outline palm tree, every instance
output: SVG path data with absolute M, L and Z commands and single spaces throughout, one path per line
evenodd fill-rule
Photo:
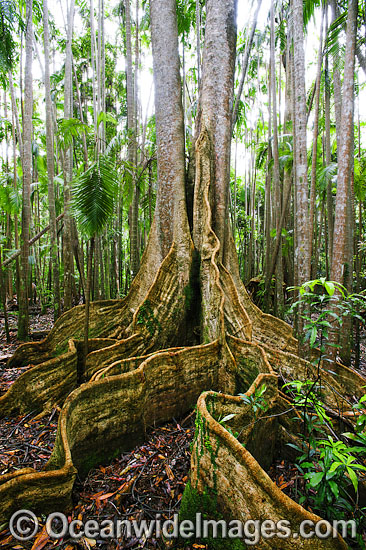
M 93 164 L 90 168 L 74 181 L 73 188 L 72 205 L 73 213 L 81 231 L 90 242 L 88 253 L 86 293 L 85 302 L 84 341 L 84 363 L 88 352 L 89 313 L 90 307 L 90 294 L 92 275 L 92 262 L 96 236 L 101 234 L 113 213 L 116 185 L 118 181 L 118 177 L 113 165 L 109 158 L 104 155 L 99 155 L 98 159 Z M 79 377 L 82 377 L 83 372 L 79 372 Z

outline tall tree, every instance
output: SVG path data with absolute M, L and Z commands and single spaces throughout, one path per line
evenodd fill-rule
M 295 217 L 295 250 L 296 284 L 300 286 L 310 278 L 309 243 L 309 217 L 308 208 L 309 200 L 308 173 L 306 139 L 306 104 L 305 81 L 304 28 L 303 5 L 302 0 L 292 0 L 293 20 L 293 41 L 294 85 L 293 98 L 296 98 L 294 102 L 293 122 L 294 134 L 294 154 L 296 206 Z M 303 328 L 302 310 L 300 310 L 298 320 L 298 334 L 302 336 Z
M 344 285 L 348 270 L 353 270 L 353 264 L 349 265 L 347 250 L 347 236 L 349 216 L 348 206 L 352 199 L 350 179 L 352 174 L 353 162 L 353 142 L 354 98 L 354 81 L 355 51 L 357 27 L 358 0 L 349 0 L 346 34 L 346 45 L 344 77 L 342 95 L 341 126 L 338 145 L 339 149 L 337 156 L 338 161 L 337 193 L 336 198 L 332 264 L 331 279 Z M 335 348 L 331 347 L 329 351 L 331 357 L 335 358 Z M 330 344 L 336 343 L 334 333 Z
M 310 274 L 312 274 L 312 261 L 313 249 L 315 213 L 316 189 L 316 179 L 317 159 L 318 145 L 319 123 L 320 96 L 321 78 L 321 71 L 323 55 L 323 30 L 324 8 L 321 21 L 320 38 L 317 68 L 317 72 L 315 84 L 315 105 L 314 122 L 313 137 L 312 160 L 311 173 L 310 196 L 309 221 L 309 263 L 310 261 L 309 270 Z M 315 279 L 315 273 L 313 273 Z
M 18 339 L 23 340 L 28 339 L 29 333 L 29 309 L 28 302 L 29 270 L 29 261 L 30 251 L 29 242 L 31 213 L 30 194 L 32 179 L 32 134 L 33 100 L 32 61 L 33 53 L 33 0 L 26 0 L 26 54 L 25 77 L 25 93 L 22 142 L 23 142 L 22 154 L 23 176 L 22 228 L 21 239 L 21 271 L 19 295 Z
M 130 6 L 130 0 L 127 0 L 125 5 L 126 11 L 126 67 L 127 89 L 127 118 L 128 140 L 128 153 L 129 173 L 128 177 L 131 186 L 133 195 L 131 207 L 130 220 L 131 265 L 132 279 L 136 276 L 139 266 L 138 226 L 138 194 L 136 173 L 137 163 L 136 123 L 136 112 L 132 56 L 131 15 Z M 137 66 L 134 70 L 137 71 Z
M 280 318 L 283 314 L 284 305 L 283 284 L 282 250 L 281 243 L 281 233 L 282 229 L 280 224 L 281 220 L 281 191 L 280 174 L 279 155 L 278 132 L 277 107 L 276 67 L 275 60 L 275 13 L 274 0 L 272 0 L 270 12 L 270 68 L 270 92 L 272 96 L 273 140 L 273 174 L 274 202 L 275 222 L 276 236 L 279 235 L 280 242 L 276 266 L 276 279 L 275 286 L 276 290 L 275 301 L 275 312 Z M 267 281 L 267 291 L 269 294 L 270 288 Z
M 56 320 L 60 313 L 60 292 L 59 269 L 59 264 L 57 242 L 56 210 L 55 203 L 54 180 L 54 141 L 52 105 L 51 93 L 49 60 L 50 56 L 49 31 L 49 17 L 47 0 L 43 0 L 43 25 L 44 29 L 45 79 L 46 122 L 46 136 L 47 158 L 48 186 L 48 199 L 50 226 L 51 253 L 50 254 L 53 277 L 54 293 L 54 319 Z
M 64 280 L 64 310 L 66 311 L 72 307 L 72 294 L 74 269 L 73 254 L 73 222 L 70 209 L 71 193 L 71 184 L 73 169 L 73 163 L 72 144 L 68 143 L 64 152 L 64 210 L 65 214 L 64 219 L 63 244 Z M 72 62 L 72 43 L 74 20 L 75 0 L 70 0 L 67 18 L 67 32 L 64 87 L 64 116 L 65 120 L 72 118 L 73 108 Z

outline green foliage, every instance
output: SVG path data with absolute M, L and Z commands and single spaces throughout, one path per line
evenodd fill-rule
M 177 11 L 178 29 L 178 33 L 188 35 L 192 28 L 194 28 L 196 23 L 196 0 L 177 0 Z
M 290 393 L 295 406 L 300 408 L 304 431 L 299 437 L 299 444 L 287 444 L 297 451 L 296 467 L 302 475 L 304 482 L 303 486 L 297 485 L 297 498 L 299 503 L 309 507 L 315 512 L 329 520 L 342 519 L 353 517 L 361 525 L 364 521 L 364 512 L 356 507 L 349 489 L 353 489 L 357 499 L 359 472 L 366 472 L 366 467 L 359 462 L 366 453 L 366 442 L 355 438 L 358 445 L 354 446 L 349 446 L 340 439 L 328 434 L 330 428 L 334 434 L 333 426 L 321 398 L 320 387 L 308 380 L 304 382 L 298 380 L 284 385 Z M 351 438 L 352 434 L 342 434 Z
M 331 24 L 329 28 L 328 33 L 326 44 L 326 53 L 331 56 L 339 61 L 344 58 L 344 46 L 340 46 L 339 39 L 341 32 L 346 29 L 347 15 L 347 10 L 343 11 L 337 19 Z M 341 69 L 338 65 L 337 69 Z
M 328 281 L 324 277 L 303 283 L 300 287 L 292 287 L 288 290 L 299 290 L 299 300 L 294 303 L 290 308 L 289 313 L 296 311 L 302 305 L 306 305 L 305 312 L 302 316 L 305 321 L 304 330 L 304 341 L 309 341 L 311 349 L 319 346 L 322 353 L 325 351 L 325 342 L 328 337 L 331 326 L 330 319 L 334 319 L 341 326 L 345 317 L 350 316 L 362 322 L 364 321 L 359 312 L 366 304 L 366 297 L 362 294 L 349 294 L 344 286 L 337 282 L 333 281 Z
M 83 133 L 88 133 L 89 129 L 87 125 L 79 120 L 74 118 L 64 119 L 58 121 L 57 137 L 61 148 L 66 149 L 72 144 L 74 139 L 80 138 Z
M 0 71 L 5 73 L 13 68 L 14 56 L 14 51 L 16 47 L 16 44 L 12 35 L 17 31 L 17 26 L 24 30 L 24 24 L 17 9 L 16 2 L 13 0 L 0 0 Z
M 269 406 L 264 396 L 267 388 L 265 384 L 263 384 L 260 386 L 255 388 L 255 391 L 249 396 L 245 394 L 239 394 L 243 402 L 249 405 L 252 409 L 254 418 L 254 422 L 256 421 L 259 413 L 261 412 L 263 413 L 267 411 Z
M 21 201 L 21 195 L 18 190 L 13 188 L 13 174 L 5 173 L 0 179 L 0 207 L 2 211 L 12 215 L 20 213 Z
M 305 283 L 297 289 L 299 293 L 299 299 L 290 310 L 295 310 L 301 306 L 305 306 L 302 316 L 304 320 L 305 340 L 309 341 L 310 348 L 320 347 L 320 352 L 313 361 L 317 364 L 317 374 L 314 380 L 292 381 L 284 384 L 283 388 L 290 393 L 294 405 L 299 412 L 302 423 L 302 432 L 299 436 L 299 444 L 288 444 L 298 452 L 296 465 L 304 480 L 303 490 L 298 490 L 298 499 L 300 504 L 304 504 L 327 519 L 343 519 L 352 517 L 360 525 L 366 523 L 364 511 L 355 506 L 352 490 L 357 497 L 360 472 L 366 472 L 366 468 L 360 459 L 366 454 L 366 437 L 364 433 L 366 417 L 363 413 L 359 416 L 354 434 L 348 433 L 342 435 L 356 442 L 357 446 L 349 446 L 336 433 L 326 406 L 323 401 L 320 365 L 332 319 L 341 325 L 345 316 L 362 319 L 359 313 L 360 308 L 365 307 L 365 297 L 361 294 L 348 294 L 344 286 L 334 281 L 328 281 L 323 277 Z M 366 398 L 365 395 L 354 408 L 360 411 Z M 360 548 L 365 548 L 360 538 Z
M 90 238 L 103 231 L 106 224 L 113 214 L 116 190 L 118 183 L 118 176 L 112 163 L 106 156 L 100 156 L 98 160 L 84 173 L 73 181 L 73 187 L 72 208 L 76 219 L 81 230 L 86 237 Z

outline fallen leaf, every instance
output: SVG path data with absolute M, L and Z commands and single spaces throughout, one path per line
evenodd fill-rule
M 38 535 L 33 545 L 31 550 L 42 550 L 49 540 L 50 538 L 48 532 L 47 534 L 46 526 L 44 526 L 42 530 Z

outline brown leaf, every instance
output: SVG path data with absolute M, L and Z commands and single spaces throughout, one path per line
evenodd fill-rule
M 46 527 L 45 525 L 42 530 L 38 535 L 33 545 L 31 550 L 42 550 L 49 540 L 50 538 L 47 532 Z
M 116 494 L 117 491 L 110 493 L 108 493 L 104 494 L 97 498 L 97 500 L 102 501 L 107 499 L 111 497 Z
M 169 481 L 173 481 L 175 477 L 170 467 L 168 466 L 170 465 L 166 465 L 165 468 L 166 474 L 167 472 L 168 478 L 171 480 Z

